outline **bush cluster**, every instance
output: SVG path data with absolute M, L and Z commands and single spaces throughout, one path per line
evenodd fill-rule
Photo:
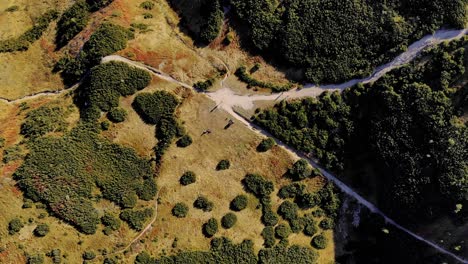
M 223 216 L 221 220 L 221 224 L 223 228 L 228 229 L 232 228 L 236 223 L 237 221 L 237 217 L 234 213 L 230 212 Z
M 189 209 L 189 208 L 186 204 L 182 203 L 176 203 L 171 212 L 172 212 L 172 215 L 178 218 L 184 218 L 187 216 Z
M 275 92 L 280 92 L 289 90 L 294 86 L 290 83 L 284 85 L 280 85 L 262 81 L 256 79 L 252 77 L 248 74 L 245 66 L 241 66 L 236 70 L 235 74 L 239 79 L 240 80 L 245 83 L 250 87 L 257 87 L 270 89 Z
M 325 230 L 329 230 L 334 228 L 334 220 L 330 218 L 326 218 L 321 221 L 320 220 L 319 227 Z
M 152 94 L 148 93 L 142 93 L 137 95 L 132 105 L 135 110 L 140 116 L 147 124 L 158 125 L 161 120 L 168 118 L 172 118 L 174 112 L 179 103 L 179 102 L 175 96 L 168 92 L 162 91 L 158 91 Z
M 299 159 L 301 160 L 296 161 L 293 165 L 288 171 L 288 173 L 289 177 L 295 181 L 300 181 L 310 177 L 312 173 L 312 169 L 307 161 L 303 159 Z
M 201 91 L 205 91 L 209 89 L 214 83 L 215 80 L 210 78 L 205 81 L 200 81 L 195 83 L 193 86 L 196 90 Z
M 206 197 L 202 196 L 200 196 L 194 201 L 193 205 L 195 208 L 203 210 L 204 212 L 208 212 L 212 211 L 212 210 L 214 206 L 213 202 L 209 201 Z
M 247 206 L 248 202 L 248 199 L 246 195 L 238 195 L 231 201 L 230 205 L 230 209 L 234 211 L 240 211 L 244 210 Z
M 210 43 L 217 38 L 220 33 L 224 18 L 224 14 L 222 10 L 220 0 L 212 0 L 211 4 L 205 5 L 205 9 L 203 13 L 206 23 L 200 27 L 200 31 L 199 38 L 202 43 L 206 44 Z
M 210 218 L 203 226 L 203 230 L 202 230 L 204 235 L 209 238 L 214 236 L 218 231 L 218 221 L 214 218 Z
M 82 254 L 82 258 L 85 260 L 92 260 L 96 258 L 96 254 L 92 251 L 86 251 Z
M 0 53 L 19 51 L 24 51 L 28 49 L 30 45 L 41 37 L 43 33 L 48 27 L 50 23 L 58 17 L 58 12 L 55 10 L 50 10 L 38 18 L 36 20 L 32 28 L 28 30 L 19 37 L 0 41 Z
M 278 197 L 279 197 L 282 199 L 295 198 L 296 196 L 299 197 L 303 195 L 305 191 L 306 186 L 304 184 L 298 183 L 294 183 L 281 187 L 278 193 Z
M 289 226 L 285 224 L 281 224 L 275 227 L 275 236 L 280 239 L 283 240 L 283 239 L 287 239 L 290 234 L 291 234 L 291 230 Z
M 196 174 L 194 172 L 190 171 L 186 171 L 181 177 L 179 181 L 181 185 L 186 186 L 192 184 L 196 182 Z
M 155 4 L 153 2 L 149 1 L 145 1 L 140 4 L 140 8 L 142 8 L 148 10 L 152 10 L 154 8 Z
M 119 218 L 108 212 L 106 212 L 101 218 L 101 223 L 106 227 L 105 230 L 108 234 L 111 230 L 114 231 L 115 231 L 119 229 L 121 225 L 121 222 Z
M 144 224 L 154 213 L 153 209 L 147 208 L 146 209 L 138 210 L 132 210 L 128 209 L 124 210 L 120 213 L 120 219 L 121 219 L 126 222 L 130 227 L 131 228 L 137 231 L 141 231 L 143 229 L 144 225 Z

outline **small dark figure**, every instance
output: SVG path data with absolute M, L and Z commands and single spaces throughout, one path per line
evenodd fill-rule
M 228 123 L 224 128 L 225 129 L 227 129 L 234 124 L 234 122 L 231 118 Z

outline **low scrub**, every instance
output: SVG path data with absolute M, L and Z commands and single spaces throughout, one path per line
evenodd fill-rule
M 267 82 L 260 81 L 250 76 L 247 72 L 247 70 L 245 66 L 241 66 L 236 70 L 235 74 L 239 79 L 240 80 L 245 83 L 250 87 L 257 87 L 270 89 L 275 92 L 280 92 L 289 90 L 294 86 L 290 83 L 283 85 L 279 85 Z
M 240 211 L 244 210 L 247 206 L 248 202 L 248 199 L 246 195 L 238 195 L 231 201 L 230 205 L 230 209 L 234 211 Z
M 228 229 L 232 228 L 236 223 L 237 221 L 237 217 L 234 213 L 230 212 L 223 216 L 221 220 L 221 224 L 223 228 Z
M 173 208 L 171 212 L 172 212 L 172 215 L 178 218 L 184 218 L 187 216 L 189 209 L 189 208 L 186 204 L 182 203 L 177 203 Z
M 123 221 L 127 222 L 130 227 L 131 228 L 137 231 L 141 231 L 143 228 L 145 222 L 152 216 L 154 212 L 153 209 L 147 208 L 146 209 L 138 210 L 132 210 L 128 209 L 121 212 L 120 217 Z
M 209 238 L 214 236 L 218 231 L 219 227 L 218 222 L 215 218 L 210 218 L 203 226 L 203 234 L 207 237 Z

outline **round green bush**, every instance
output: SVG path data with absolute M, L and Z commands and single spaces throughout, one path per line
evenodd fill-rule
M 39 237 L 43 237 L 47 235 L 48 234 L 50 230 L 48 225 L 46 224 L 39 224 L 34 230 L 33 232 L 35 236 Z
M 193 143 L 192 139 L 189 135 L 185 135 L 183 136 L 176 142 L 177 146 L 183 148 L 187 147 Z
M 303 233 L 307 236 L 312 236 L 316 234 L 318 230 L 318 228 L 316 226 L 315 221 L 308 221 L 305 225 L 304 230 L 303 228 Z
M 317 249 L 325 249 L 327 246 L 328 242 L 327 238 L 322 235 L 318 235 L 314 237 L 313 238 L 311 244 L 311 245 Z
M 296 219 L 297 217 L 298 206 L 296 204 L 289 201 L 285 201 L 279 206 L 278 210 L 278 214 L 284 218 L 282 219 L 289 220 Z
M 248 199 L 246 195 L 238 195 L 231 201 L 230 205 L 230 209 L 234 211 L 240 211 L 246 208 L 248 203 Z
M 312 169 L 309 165 L 307 161 L 303 159 L 301 159 L 294 163 L 293 167 L 288 170 L 289 175 L 293 180 L 298 181 L 303 180 L 311 176 Z
M 280 239 L 285 239 L 291 234 L 291 230 L 289 226 L 285 224 L 281 224 L 277 226 L 276 225 L 275 232 L 275 236 Z
M 278 222 L 279 220 L 277 214 L 272 211 L 271 208 L 266 209 L 264 208 L 261 210 L 263 211 L 261 219 L 262 223 L 266 226 L 275 226 Z
M 114 123 L 119 123 L 124 121 L 127 115 L 127 113 L 125 109 L 116 107 L 114 108 L 112 108 L 107 114 L 108 119 Z
M 269 226 L 268 226 L 264 228 L 261 234 L 264 240 L 264 245 L 266 248 L 270 248 L 274 246 L 276 241 L 275 238 L 275 233 L 273 227 Z
M 221 226 L 222 224 L 223 228 L 228 229 L 232 227 L 236 224 L 237 220 L 237 216 L 233 213 L 230 212 L 223 216 L 221 220 Z
M 326 218 L 322 220 L 319 224 L 320 228 L 324 229 L 325 230 L 329 230 L 334 228 L 334 220 L 330 218 Z
M 96 254 L 92 251 L 86 251 L 82 254 L 82 258 L 85 260 L 93 260 L 96 256 Z
M 184 186 L 186 186 L 188 185 L 196 182 L 196 174 L 194 172 L 190 171 L 186 171 L 181 177 L 180 180 L 180 184 Z
M 266 138 L 268 139 L 263 139 L 257 147 L 257 151 L 260 152 L 265 152 L 271 149 L 272 147 L 276 145 L 276 144 L 275 140 L 271 138 Z
M 24 226 L 24 225 L 19 218 L 14 218 L 9 222 L 8 227 L 9 234 L 12 235 L 20 231 Z
M 218 221 L 214 218 L 210 218 L 203 226 L 203 234 L 207 237 L 209 238 L 213 236 L 217 233 L 219 227 L 218 226 Z
M 202 196 L 199 196 L 194 202 L 193 206 L 198 209 L 200 209 L 204 211 L 204 212 L 208 212 L 212 211 L 213 207 L 214 207 L 213 203 L 209 201 L 206 197 Z
M 105 120 L 106 121 L 101 122 L 101 129 L 102 131 L 106 131 L 110 128 L 110 124 L 111 125 L 109 121 Z
M 216 169 L 216 170 L 220 171 L 221 170 L 225 170 L 230 168 L 230 164 L 229 160 L 222 160 L 217 164 Z
M 188 207 L 188 206 L 183 203 L 178 203 L 173 207 L 172 212 L 172 214 L 178 218 L 185 218 L 187 216 L 189 208 Z

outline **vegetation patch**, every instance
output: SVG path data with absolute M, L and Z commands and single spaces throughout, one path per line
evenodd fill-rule
M 219 227 L 218 221 L 214 218 L 210 218 L 203 226 L 202 230 L 204 235 L 209 238 L 213 237 L 218 231 Z
M 82 31 L 87 24 L 89 20 L 89 11 L 90 7 L 85 0 L 78 1 L 65 11 L 60 18 L 57 23 L 56 44 L 58 48 L 65 46 L 68 42 L 80 32 Z
M 324 249 L 326 248 L 328 243 L 328 239 L 324 236 L 321 234 L 314 237 L 313 238 L 311 244 L 314 247 L 318 249 Z
M 30 151 L 23 163 L 14 174 L 19 186 L 23 191 L 25 196 L 35 201 L 44 203 L 50 213 L 74 226 L 80 231 L 87 234 L 95 233 L 99 219 L 97 211 L 93 206 L 93 190 L 99 189 L 103 197 L 124 208 L 132 208 L 136 203 L 138 198 L 146 200 L 153 198 L 156 193 L 156 185 L 153 179 L 153 172 L 149 161 L 141 158 L 131 149 L 114 144 L 101 137 L 96 129 L 81 124 L 63 137 L 41 137 L 32 142 L 29 147 Z
M 266 138 L 261 141 L 257 147 L 257 151 L 260 152 L 265 152 L 269 150 L 274 146 L 277 144 L 273 138 Z
M 245 209 L 247 207 L 248 203 L 248 199 L 246 195 L 238 195 L 231 201 L 230 205 L 230 209 L 234 211 L 241 211 Z
M 224 170 L 226 170 L 230 168 L 230 161 L 228 160 L 222 160 L 217 164 L 216 169 L 217 171 Z
M 214 206 L 213 202 L 209 201 L 208 198 L 207 198 L 203 196 L 199 196 L 194 202 L 193 205 L 195 208 L 205 211 L 203 212 L 208 212 L 212 211 L 212 210 Z
M 20 133 L 26 137 L 33 139 L 44 135 L 51 132 L 63 132 L 68 124 L 65 121 L 64 110 L 60 107 L 54 106 L 50 106 L 46 105 L 30 111 L 27 113 L 25 122 L 21 125 L 21 129 Z
M 237 217 L 234 213 L 230 212 L 223 216 L 221 220 L 221 224 L 223 228 L 228 229 L 232 228 L 236 223 L 237 221 Z
M 122 211 L 120 214 L 120 219 L 121 219 L 126 222 L 130 227 L 131 228 L 137 231 L 141 231 L 144 227 L 144 223 L 154 214 L 154 210 L 150 208 L 145 208 L 147 209 L 135 210 L 127 209 Z
M 124 121 L 127 115 L 127 113 L 125 109 L 117 107 L 114 107 L 109 111 L 107 115 L 108 119 L 114 123 L 120 123 Z
M 47 29 L 50 23 L 58 17 L 58 12 L 55 10 L 50 10 L 38 18 L 36 20 L 33 27 L 25 32 L 20 36 L 16 38 L 4 40 L 0 40 L 0 53 L 19 51 L 23 51 L 28 50 L 29 46 L 40 38 L 45 30 Z

